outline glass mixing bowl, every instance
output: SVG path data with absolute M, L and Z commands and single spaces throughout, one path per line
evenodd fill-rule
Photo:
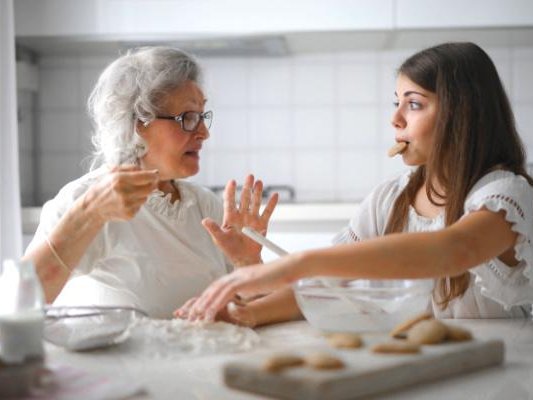
M 323 331 L 330 332 L 362 332 L 390 330 L 397 324 L 428 309 L 434 284 L 434 280 L 351 280 L 325 277 L 304 279 L 297 281 L 293 286 L 298 304 L 303 314 L 311 325 Z
M 69 307 L 46 307 L 45 312 L 44 337 L 46 341 L 73 351 L 81 351 L 104 347 L 119 343 L 127 339 L 129 335 L 129 330 L 137 317 L 147 315 L 144 311 L 133 307 L 123 306 L 71 306 Z

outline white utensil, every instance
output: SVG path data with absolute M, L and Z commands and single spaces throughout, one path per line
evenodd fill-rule
M 273 252 L 277 255 L 281 257 L 289 254 L 288 252 L 272 242 L 264 236 L 259 233 L 251 228 L 247 227 L 242 227 L 242 233 L 247 236 L 251 239 L 260 244 L 264 246 Z

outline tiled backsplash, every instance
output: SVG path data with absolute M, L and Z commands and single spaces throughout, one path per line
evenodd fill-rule
M 354 52 L 272 58 L 212 58 L 200 59 L 205 71 L 205 91 L 209 100 L 207 107 L 215 112 L 211 135 L 202 154 L 201 171 L 193 180 L 208 186 L 223 185 L 230 177 L 242 181 L 245 174 L 252 172 L 269 184 L 291 185 L 295 188 L 297 201 L 351 201 L 363 197 L 379 182 L 403 170 L 402 160 L 386 158 L 386 150 L 393 141 L 394 134 L 390 124 L 394 87 L 395 70 L 404 58 L 417 50 Z M 35 106 L 29 94 L 19 96 L 21 123 L 21 170 L 24 205 L 40 204 L 55 195 L 59 188 L 85 171 L 90 150 L 90 124 L 86 115 L 86 99 L 100 72 L 113 59 L 104 57 L 70 57 L 46 56 L 39 60 L 40 88 Z M 495 61 L 513 104 L 519 129 L 533 161 L 533 48 L 487 48 Z M 37 164 L 33 167 L 28 166 L 32 159 Z

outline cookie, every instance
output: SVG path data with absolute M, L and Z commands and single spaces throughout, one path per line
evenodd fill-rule
M 304 361 L 302 357 L 296 355 L 290 354 L 277 354 L 266 359 L 262 366 L 263 370 L 270 372 L 278 372 L 286 368 L 295 367 L 303 365 Z
M 446 340 L 458 342 L 459 341 L 467 341 L 472 340 L 472 333 L 466 329 L 454 325 L 450 325 L 446 324 L 447 332 L 446 336 Z
M 316 369 L 339 369 L 344 367 L 343 361 L 338 358 L 327 353 L 314 353 L 305 357 L 305 365 L 311 368 Z
M 394 145 L 388 150 L 388 155 L 389 157 L 393 157 L 397 155 L 397 154 L 401 154 L 407 148 L 408 144 L 405 142 L 399 142 Z
M 405 338 L 408 330 L 413 326 L 419 322 L 424 320 L 431 319 L 432 315 L 427 312 L 423 312 L 425 313 L 420 314 L 401 323 L 394 327 L 389 334 L 391 337 L 398 338 Z
M 371 347 L 371 351 L 375 353 L 400 354 L 412 354 L 420 352 L 420 346 L 416 344 L 408 342 L 402 341 L 395 341 L 393 342 L 386 342 L 377 344 Z
M 362 340 L 360 336 L 356 334 L 350 333 L 334 333 L 327 336 L 327 340 L 330 345 L 336 348 L 358 348 L 362 346 Z
M 421 345 L 428 344 L 437 344 L 443 342 L 446 338 L 448 330 L 446 326 L 441 322 L 432 318 L 431 320 L 423 320 L 419 322 L 409 329 L 407 333 L 407 339 L 409 342 Z

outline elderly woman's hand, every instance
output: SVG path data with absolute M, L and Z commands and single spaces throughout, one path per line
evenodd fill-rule
M 248 302 L 244 301 L 237 296 L 235 296 L 232 301 L 229 302 L 226 307 L 222 308 L 217 314 L 215 318 L 216 321 L 222 321 L 252 328 L 256 326 L 257 322 L 252 310 L 248 305 Z M 189 319 L 189 314 L 196 301 L 198 300 L 198 296 L 188 300 L 187 302 L 174 312 L 174 317 L 182 319 Z
M 132 165 L 123 165 L 114 167 L 87 191 L 84 198 L 84 206 L 91 210 L 93 215 L 103 223 L 112 220 L 128 220 L 134 217 L 146 200 L 149 194 L 157 187 L 159 175 L 157 170 L 141 170 L 138 166 Z
M 233 179 L 226 186 L 224 193 L 224 214 L 222 227 L 211 219 L 207 218 L 201 221 L 217 245 L 236 266 L 242 266 L 261 262 L 261 246 L 241 233 L 241 229 L 245 226 L 250 227 L 264 235 L 266 234 L 269 221 L 278 201 L 278 194 L 274 193 L 269 199 L 261 215 L 260 210 L 263 188 L 263 183 L 259 180 L 254 182 L 254 175 L 247 175 L 241 194 L 240 203 L 237 208 L 235 199 L 236 183 Z

